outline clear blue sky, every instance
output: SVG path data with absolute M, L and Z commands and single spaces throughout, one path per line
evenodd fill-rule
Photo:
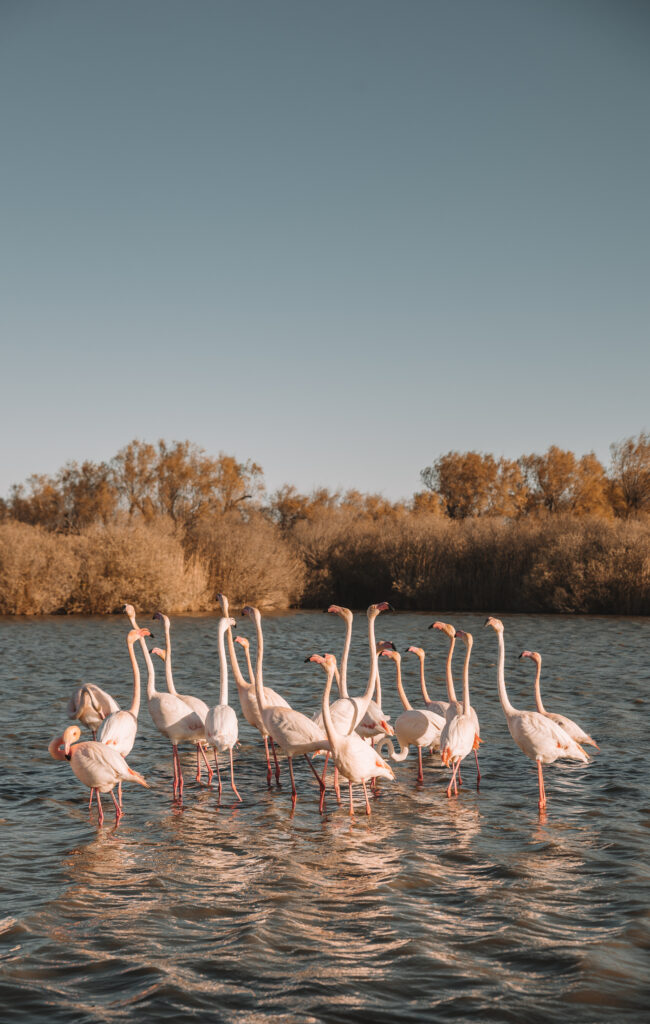
M 4 0 L 0 6 L 0 254 L 2 367 L 0 495 L 32 472 L 55 472 L 67 459 L 108 459 L 130 439 L 191 439 L 213 454 L 222 451 L 261 463 L 270 490 L 287 481 L 306 491 L 317 485 L 379 491 L 395 499 L 419 489 L 419 470 L 448 449 L 475 449 L 513 457 L 555 444 L 607 460 L 609 443 L 649 427 L 650 337 L 650 5 L 640 0 L 322 0 L 109 0 Z

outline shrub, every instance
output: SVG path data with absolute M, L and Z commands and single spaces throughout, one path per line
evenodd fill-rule
M 58 610 L 67 603 L 76 581 L 79 568 L 79 560 L 68 537 L 50 534 L 40 527 L 12 521 L 0 523 L 0 613 L 25 615 L 50 613 Z

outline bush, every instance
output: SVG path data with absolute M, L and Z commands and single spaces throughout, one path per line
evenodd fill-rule
M 61 609 L 67 602 L 76 582 L 80 562 L 69 538 L 48 533 L 43 528 L 12 521 L 0 523 L 0 613 L 25 615 L 51 613 Z

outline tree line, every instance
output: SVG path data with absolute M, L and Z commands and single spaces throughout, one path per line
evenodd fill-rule
M 316 606 L 335 599 L 359 607 L 384 594 L 408 608 L 650 613 L 650 435 L 644 432 L 611 445 L 611 462 L 606 469 L 592 452 L 581 457 L 552 445 L 546 452 L 510 460 L 476 452 L 446 452 L 419 473 L 423 488 L 404 501 L 392 502 L 377 494 L 319 489 L 305 495 L 288 483 L 270 494 L 265 491 L 262 467 L 251 460 L 240 462 L 226 453 L 212 456 L 190 441 L 148 443 L 134 439 L 107 462 L 69 462 L 53 475 L 32 475 L 0 501 L 0 613 L 109 612 L 129 595 L 135 603 L 164 605 L 169 611 L 211 610 L 218 591 L 228 592 L 234 604 L 248 600 L 267 607 Z

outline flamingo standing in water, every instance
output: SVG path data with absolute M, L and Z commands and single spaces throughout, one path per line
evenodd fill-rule
M 563 715 L 546 711 L 542 702 L 540 686 L 540 681 L 542 658 L 538 652 L 525 650 L 521 653 L 520 658 L 529 658 L 535 662 L 536 666 L 535 691 L 536 706 L 538 711 L 558 724 L 567 732 L 570 737 L 580 744 L 591 745 L 600 750 L 598 745 L 577 723 Z
M 148 788 L 148 784 L 142 775 L 130 768 L 120 753 L 115 749 L 97 741 L 78 742 L 81 736 L 81 731 L 78 725 L 68 726 L 62 736 L 57 737 L 50 742 L 48 749 L 53 758 L 60 761 L 69 760 L 73 772 L 82 783 L 96 792 L 98 808 L 98 824 L 102 826 L 104 817 L 100 794 L 110 792 L 115 806 L 116 816 L 114 823 L 118 824 L 123 812 L 113 792 L 115 785 L 125 781 L 135 782 Z
M 172 672 L 170 622 L 168 616 L 156 610 L 152 619 L 162 621 L 165 633 L 165 650 L 154 648 L 152 652 L 164 661 L 166 682 L 167 688 L 169 693 L 180 698 L 200 719 L 204 724 L 208 711 L 208 706 L 204 701 L 195 696 L 178 694 L 174 682 Z M 205 763 L 208 773 L 208 784 L 212 781 L 213 772 L 206 755 L 204 747 L 205 739 L 205 730 L 199 732 L 190 741 L 196 745 L 196 781 L 201 783 L 201 757 Z
M 264 741 L 267 767 L 267 785 L 271 784 L 272 772 L 268 741 L 270 736 L 263 723 L 256 696 L 255 681 L 249 654 L 247 652 L 247 660 L 253 683 L 247 683 L 240 670 L 235 650 L 232 634 L 232 629 L 228 627 L 227 634 L 230 660 L 238 692 L 242 713 L 247 722 L 260 732 Z M 269 706 L 283 707 L 290 708 L 289 704 L 284 698 L 269 687 L 262 687 Z M 217 595 L 224 617 L 229 617 L 229 603 L 227 597 L 221 593 Z M 271 750 L 274 758 L 276 782 L 280 783 L 280 769 L 274 744 L 271 738 Z M 261 660 L 258 653 L 258 663 L 261 671 Z M 246 653 L 248 648 L 242 644 Z
M 395 734 L 400 744 L 400 753 L 395 753 L 391 739 L 381 740 L 380 749 L 386 742 L 394 760 L 401 761 L 407 759 L 409 744 L 416 744 L 418 752 L 418 770 L 417 783 L 424 782 L 422 756 L 422 747 L 430 747 L 439 745 L 441 730 L 445 723 L 442 717 L 427 710 L 414 709 L 410 703 L 404 690 L 401 677 L 401 655 L 397 650 L 383 649 L 380 656 L 390 658 L 395 662 L 397 687 L 399 695 L 405 710 L 396 720 L 394 724 Z
M 354 815 L 354 807 L 352 785 L 362 783 L 366 805 L 366 814 L 370 815 L 371 811 L 366 786 L 367 780 L 381 777 L 394 780 L 394 772 L 382 757 L 354 731 L 344 735 L 339 733 L 329 710 L 329 698 L 335 671 L 335 658 L 331 655 L 312 655 L 307 661 L 319 663 L 327 671 L 327 680 L 322 700 L 322 716 L 330 746 L 330 750 L 337 769 L 341 776 L 348 781 L 350 801 L 350 816 Z
M 114 698 L 104 690 L 95 684 L 88 683 L 78 688 L 71 696 L 67 705 L 67 713 L 68 717 L 79 721 L 92 732 L 93 740 L 96 739 L 97 730 L 104 720 L 111 714 L 120 710 L 118 704 Z
M 471 713 L 472 709 L 470 704 L 469 689 L 469 661 L 473 640 L 472 634 L 458 630 L 455 636 L 462 638 L 466 645 L 466 653 L 463 680 L 463 702 L 461 715 L 452 714 L 446 721 L 440 737 L 440 746 L 442 762 L 446 766 L 453 765 L 452 776 L 447 791 L 447 796 L 451 797 L 452 785 L 457 796 L 458 791 L 456 776 L 460 763 L 478 744 L 480 740 L 476 732 L 475 717 Z
M 449 702 L 445 715 L 447 722 L 454 715 L 462 715 L 462 704 L 457 700 L 452 675 L 452 659 L 456 636 L 459 635 L 451 624 L 436 621 L 429 628 L 439 629 L 449 637 L 450 642 L 446 665 L 446 680 Z M 475 709 L 471 708 L 470 713 L 474 719 L 475 729 L 480 743 L 480 726 Z M 477 772 L 477 786 L 481 777 L 477 751 L 478 745 L 474 749 Z M 457 776 L 458 784 L 463 785 L 459 766 Z
M 134 677 L 132 702 L 129 710 L 119 710 L 111 714 L 103 722 L 98 735 L 99 742 L 116 749 L 125 759 L 133 748 L 137 732 L 141 692 L 140 681 L 140 673 L 134 651 L 134 644 L 138 639 L 144 645 L 144 637 L 152 635 L 148 629 L 132 629 L 127 636 L 127 647 Z M 118 802 L 122 805 L 121 781 L 118 785 Z M 91 803 L 93 793 L 91 789 Z
M 304 755 L 317 781 L 322 795 L 325 788 L 308 754 L 317 750 L 329 749 L 328 741 L 325 733 L 307 716 L 289 707 L 272 705 L 267 701 L 262 684 L 262 672 L 263 640 L 261 626 L 261 617 L 258 609 L 251 606 L 245 606 L 241 612 L 253 620 L 256 626 L 258 646 L 258 655 L 255 681 L 257 702 L 263 725 L 265 730 L 287 755 L 292 788 L 292 802 L 294 806 L 297 799 L 292 760 L 294 756 Z
M 206 742 L 213 747 L 218 781 L 219 799 L 222 792 L 221 776 L 218 759 L 218 752 L 229 752 L 231 773 L 231 786 L 237 798 L 241 802 L 241 797 L 235 785 L 234 778 L 233 749 L 238 739 L 238 723 L 235 711 L 228 703 L 228 684 L 227 665 L 224 638 L 225 632 L 231 627 L 236 625 L 236 621 L 232 618 L 221 617 L 218 627 L 218 637 L 220 672 L 220 693 L 219 704 L 215 707 L 209 709 L 205 722 Z
M 504 628 L 502 621 L 490 616 L 486 621 L 485 626 L 490 626 L 497 634 L 499 648 L 497 678 L 499 695 L 511 736 L 526 755 L 537 763 L 539 792 L 539 805 L 540 810 L 546 807 L 546 797 L 543 778 L 542 764 L 552 764 L 559 758 L 568 758 L 588 763 L 589 757 L 582 747 L 565 732 L 558 724 L 539 712 L 518 710 L 513 707 L 507 695 L 504 674 L 505 649 L 503 636 Z

